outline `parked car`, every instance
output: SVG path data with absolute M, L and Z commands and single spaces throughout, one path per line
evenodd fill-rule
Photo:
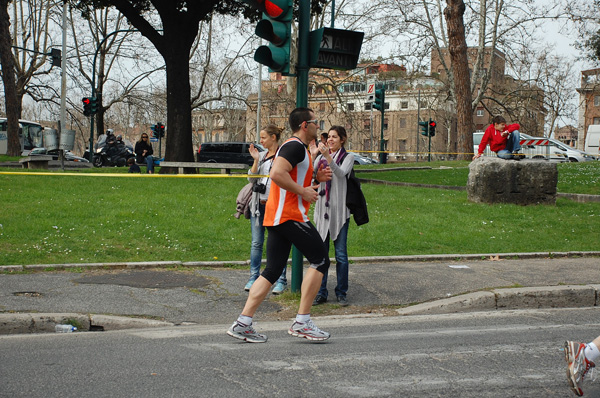
M 573 148 L 566 144 L 562 142 L 555 139 L 550 138 L 549 141 L 552 155 L 561 156 L 565 157 L 568 161 L 573 162 L 578 162 L 593 161 L 597 159 L 596 157 L 590 154 L 575 148 Z
M 58 160 L 59 156 L 58 154 L 58 150 L 49 151 L 45 148 L 35 148 L 30 151 L 23 151 L 22 156 L 51 155 L 53 160 Z M 70 161 L 80 162 L 84 162 L 89 163 L 88 159 L 81 157 L 74 154 L 70 151 L 64 151 L 65 160 Z
M 250 154 L 249 151 L 250 142 L 207 142 L 201 144 L 197 154 L 197 162 L 224 163 L 235 163 L 253 165 L 254 160 Z M 261 152 L 266 150 L 263 146 L 257 143 L 253 143 Z
M 357 153 L 353 153 L 354 157 L 354 164 L 357 165 L 375 164 L 379 163 L 377 161 L 371 158 L 361 155 Z

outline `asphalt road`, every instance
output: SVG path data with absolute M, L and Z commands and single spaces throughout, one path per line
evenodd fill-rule
M 0 337 L 0 363 L 1 397 L 89 397 L 221 397 L 225 396 L 316 397 L 572 397 L 565 376 L 565 364 L 562 346 L 565 339 L 591 340 L 598 335 L 600 310 L 596 308 L 501 311 L 403 317 L 316 318 L 317 325 L 333 334 L 329 341 L 316 344 L 286 334 L 290 321 L 259 323 L 256 328 L 270 336 L 266 344 L 248 344 L 225 335 L 227 325 L 190 326 L 95 333 L 10 335 Z M 586 382 L 584 390 L 588 397 L 600 396 L 600 384 Z

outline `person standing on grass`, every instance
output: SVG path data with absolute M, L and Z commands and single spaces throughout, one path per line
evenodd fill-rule
M 520 135 L 519 133 L 520 125 L 515 123 L 507 126 L 505 118 L 497 114 L 492 120 L 492 124 L 486 129 L 478 148 L 478 153 L 473 156 L 473 160 L 474 160 L 482 156 L 489 141 L 491 151 L 495 152 L 499 158 L 519 160 L 525 155 L 517 153 L 521 150 L 520 141 Z
M 345 150 L 344 145 L 347 140 L 347 134 L 345 128 L 341 126 L 332 126 L 328 133 L 327 145 L 319 143 L 319 150 L 321 154 L 314 160 L 314 166 L 317 170 L 320 165 L 329 166 L 332 171 L 332 180 L 320 184 L 319 192 L 320 198 L 316 202 L 314 215 L 316 228 L 328 249 L 330 240 L 333 240 L 335 251 L 337 284 L 335 290 L 337 301 L 341 306 L 347 306 L 348 276 L 348 270 L 349 266 L 347 248 L 347 237 L 351 213 L 346 205 L 347 185 L 347 177 L 351 173 L 354 163 L 354 155 Z M 319 291 L 312 305 L 318 305 L 327 302 L 328 297 L 327 284 L 327 274 L 325 274 Z
M 582 384 L 586 376 L 593 381 L 595 378 L 593 373 L 595 369 L 595 365 L 600 359 L 600 335 L 591 342 L 587 344 L 573 341 L 566 341 L 564 347 L 565 359 L 567 363 L 567 378 L 573 392 L 578 396 L 583 396 Z
M 304 276 L 301 288 L 301 298 L 297 317 L 288 331 L 292 336 L 315 341 L 327 340 L 331 334 L 318 328 L 311 319 L 310 314 L 311 305 L 320 287 L 323 276 L 327 271 L 327 260 L 328 252 L 318 232 L 307 216 L 310 205 L 318 199 L 317 185 L 312 186 L 313 168 L 309 144 L 317 138 L 318 122 L 313 111 L 309 108 L 295 108 L 290 115 L 288 120 L 294 136 L 281 145 L 274 160 L 270 175 L 272 180 L 271 189 L 265 210 L 264 225 L 268 228 L 267 249 L 267 264 L 265 269 L 251 287 L 246 303 L 239 317 L 227 331 L 228 335 L 247 342 L 262 343 L 267 342 L 267 336 L 258 333 L 253 326 L 253 316 L 273 285 L 279 277 L 288 260 L 292 244 L 308 259 L 310 265 Z M 320 182 L 331 178 L 331 170 L 328 174 L 323 167 L 316 176 Z
M 251 243 L 250 266 L 250 278 L 244 288 L 245 291 L 249 291 L 254 282 L 259 277 L 263 251 L 265 228 L 263 225 L 266 201 L 269 195 L 271 183 L 270 177 L 252 178 L 252 175 L 269 175 L 276 153 L 279 147 L 279 140 L 283 129 L 271 124 L 259 132 L 261 146 L 262 144 L 268 151 L 259 152 L 255 146 L 251 143 L 249 151 L 254 160 L 253 164 L 248 173 L 250 181 L 254 181 L 252 198 L 250 204 L 252 243 Z M 283 270 L 272 291 L 273 294 L 281 294 L 285 289 L 287 284 L 286 274 L 287 264 Z

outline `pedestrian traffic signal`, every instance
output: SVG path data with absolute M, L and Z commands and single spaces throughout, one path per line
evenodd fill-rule
M 431 137 L 435 136 L 436 122 L 430 119 L 429 122 L 429 136 Z
M 256 35 L 268 41 L 270 44 L 261 46 L 255 51 L 254 60 L 259 63 L 269 67 L 269 72 L 279 72 L 285 75 L 289 75 L 290 62 L 291 26 L 293 18 L 293 0 L 257 0 L 256 4 L 259 9 L 263 10 L 263 18 L 257 25 L 255 31 Z
M 420 134 L 425 135 L 423 136 L 428 136 L 428 130 L 429 122 L 425 121 L 418 122 L 418 123 L 420 127 Z
M 83 112 L 84 116 L 90 116 L 92 115 L 91 108 L 91 102 L 92 104 L 91 98 L 87 97 L 85 97 L 82 99 L 83 105 Z
M 378 110 L 382 112 L 383 113 L 385 109 L 385 88 L 381 88 L 383 89 L 379 89 L 375 90 L 375 100 L 373 104 L 373 108 Z

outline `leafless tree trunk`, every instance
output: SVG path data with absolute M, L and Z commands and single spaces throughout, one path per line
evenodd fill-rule
M 467 48 L 463 18 L 465 10 L 465 3 L 461 0 L 448 0 L 448 5 L 444 11 L 444 15 L 447 23 L 449 50 L 452 70 L 454 71 L 455 91 L 455 97 L 457 117 L 457 131 L 458 151 L 460 152 L 459 159 L 466 160 L 469 158 L 473 147 L 473 115 L 471 105 L 472 100 L 467 52 Z
M 8 12 L 8 6 L 9 0 L 0 0 L 0 61 L 2 68 L 2 76 L 5 94 L 5 102 L 7 117 L 7 134 L 8 138 L 7 149 L 7 155 L 12 156 L 18 156 L 20 152 L 20 145 L 18 135 L 19 123 L 18 125 L 19 113 L 18 98 L 16 86 L 14 58 L 11 49 L 10 20 Z

